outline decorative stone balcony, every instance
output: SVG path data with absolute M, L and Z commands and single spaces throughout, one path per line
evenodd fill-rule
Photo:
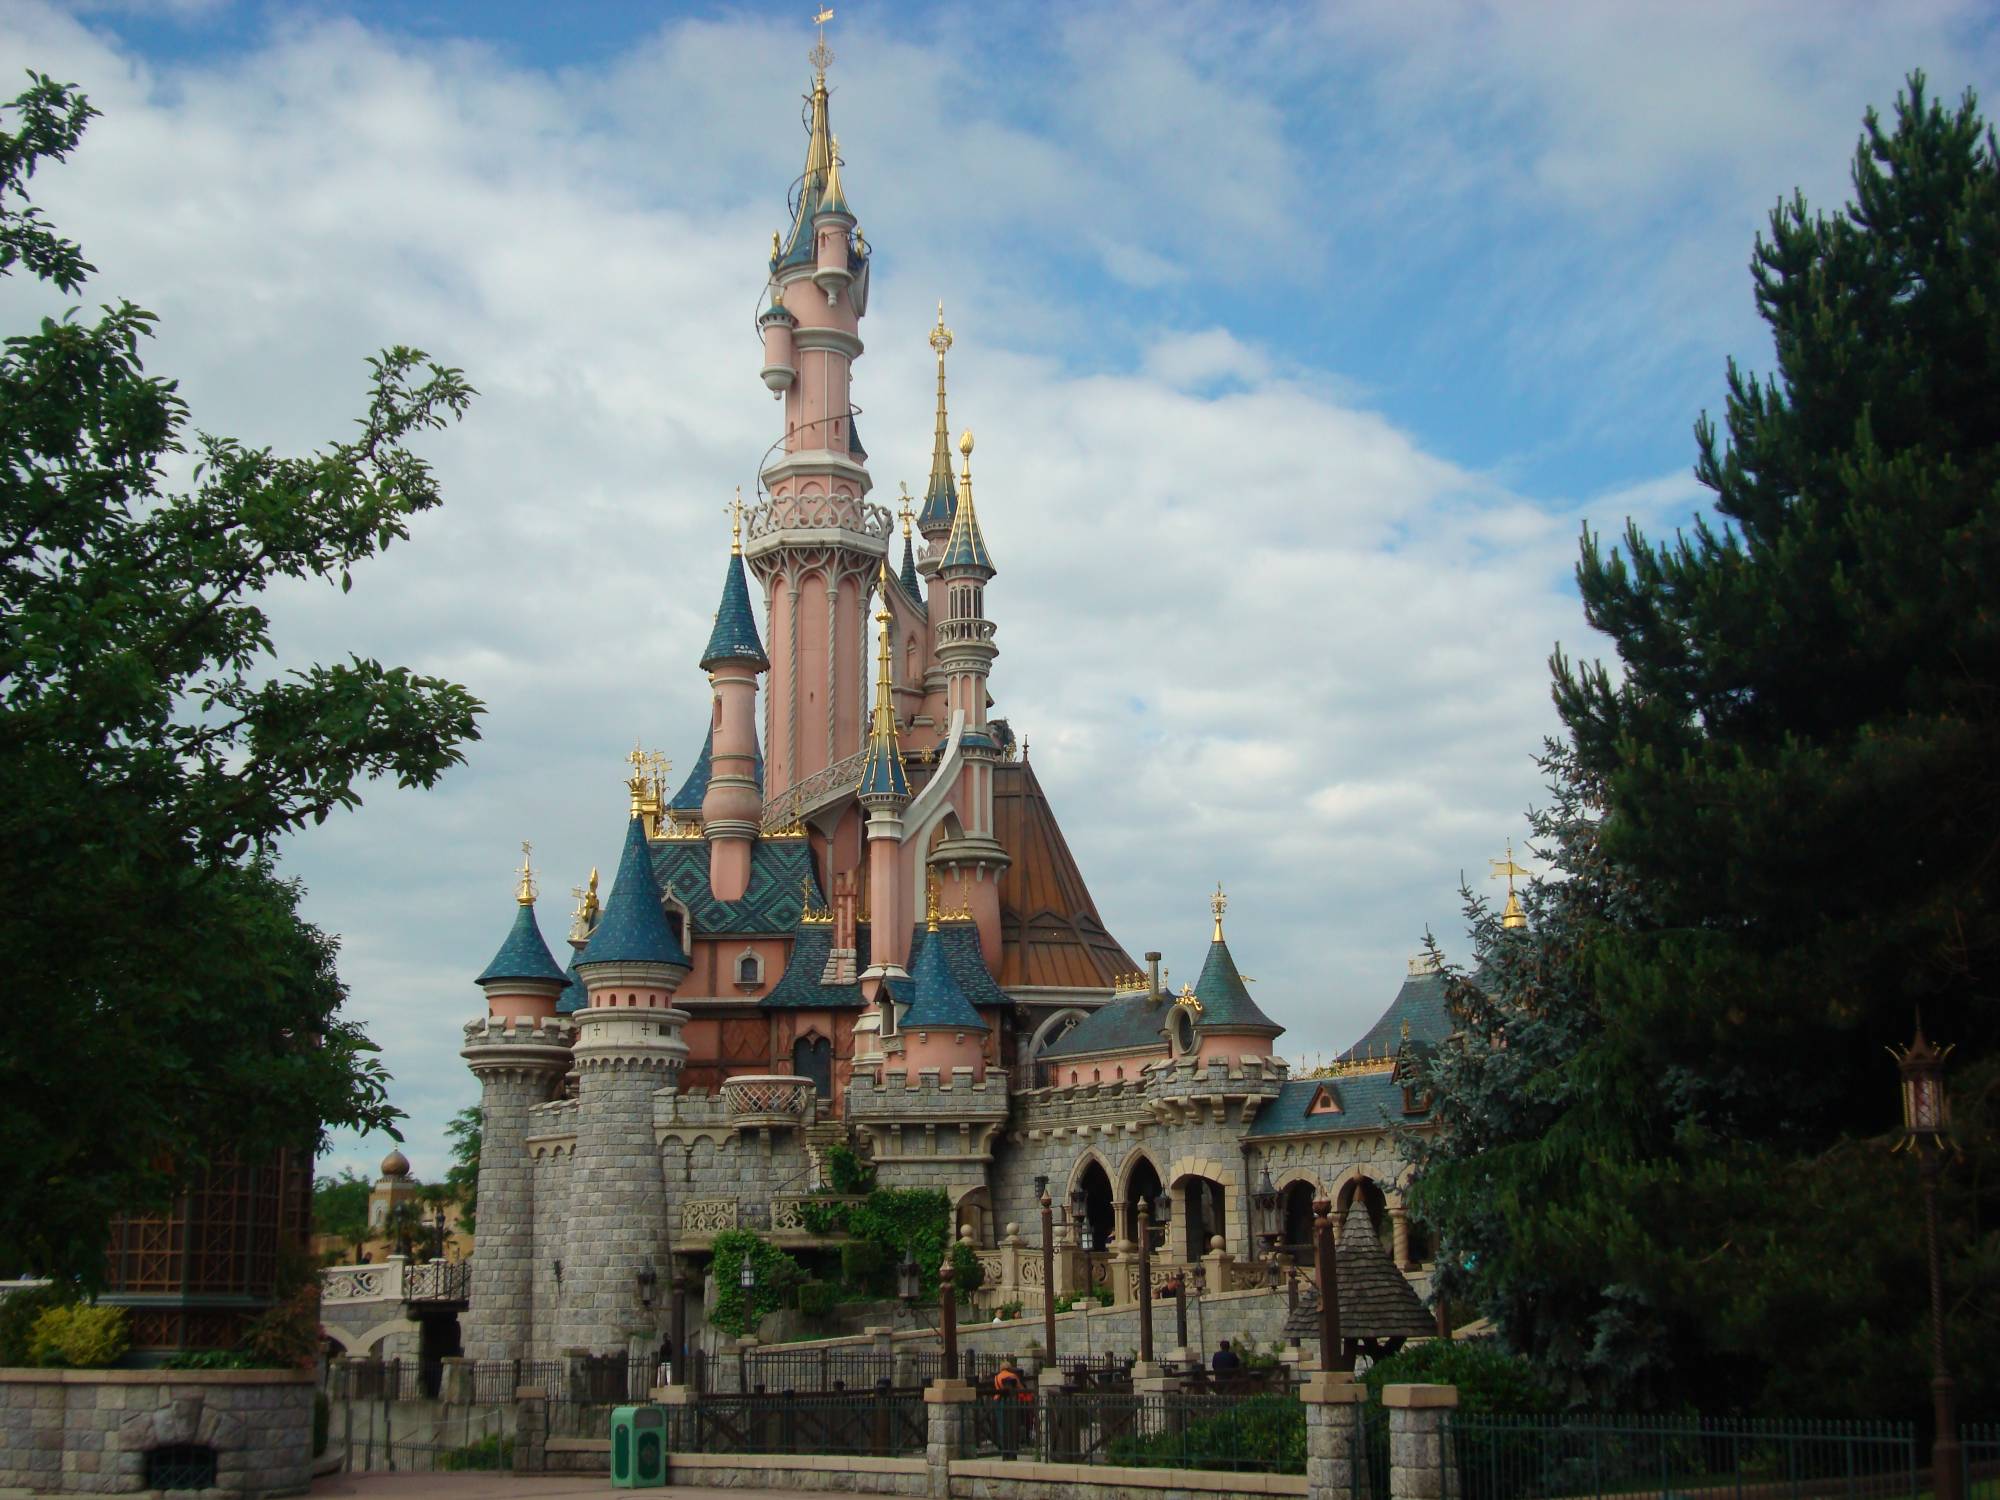
M 739 1128 L 798 1129 L 812 1124 L 815 1117 L 815 1086 L 809 1079 L 787 1075 L 744 1075 L 724 1080 L 722 1092 L 732 1125 Z

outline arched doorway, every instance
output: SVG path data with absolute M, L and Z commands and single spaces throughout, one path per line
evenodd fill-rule
M 1108 1173 L 1100 1161 L 1090 1160 L 1076 1179 L 1076 1185 L 1085 1195 L 1085 1224 L 1090 1236 L 1084 1248 L 1100 1251 L 1109 1248 L 1114 1220 L 1114 1202 L 1112 1186 Z
M 792 1051 L 792 1071 L 794 1076 L 810 1080 L 813 1084 L 822 1110 L 828 1106 L 832 1095 L 831 1072 L 831 1042 L 814 1032 L 795 1040 Z
M 1291 1257 L 1294 1264 L 1311 1265 L 1313 1256 L 1313 1206 L 1317 1192 L 1315 1184 L 1304 1179 L 1287 1184 L 1282 1195 L 1283 1229 L 1282 1250 Z
M 1224 1185 L 1211 1178 L 1190 1174 L 1181 1177 L 1175 1184 L 1175 1213 L 1180 1222 L 1181 1233 L 1177 1236 L 1187 1261 L 1196 1262 L 1209 1251 L 1211 1238 L 1218 1236 L 1227 1237 Z
M 1150 1203 L 1158 1199 L 1163 1189 L 1163 1183 L 1158 1170 L 1148 1156 L 1140 1155 L 1127 1171 L 1125 1192 L 1121 1208 L 1120 1231 L 1124 1238 L 1136 1244 L 1138 1203 L 1143 1199 Z

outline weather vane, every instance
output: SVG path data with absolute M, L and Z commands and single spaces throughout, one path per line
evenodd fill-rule
M 724 509 L 725 514 L 731 515 L 732 523 L 732 553 L 740 556 L 744 513 L 745 507 L 741 497 L 741 488 L 740 484 L 735 487 L 735 497 Z
M 524 840 L 521 845 L 523 860 L 519 873 L 520 881 L 518 895 L 519 902 L 524 905 L 533 904 L 538 893 L 531 865 L 532 844 Z
M 817 11 L 813 19 L 818 31 L 817 42 L 808 59 L 822 76 L 834 60 L 834 54 L 825 42 L 824 25 L 834 17 L 834 9 L 830 6 L 825 6 Z

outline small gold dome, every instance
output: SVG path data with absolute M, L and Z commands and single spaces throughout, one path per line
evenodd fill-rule
M 383 1177 L 397 1179 L 406 1178 L 410 1172 L 410 1164 L 400 1149 L 392 1149 L 382 1162 L 380 1170 Z

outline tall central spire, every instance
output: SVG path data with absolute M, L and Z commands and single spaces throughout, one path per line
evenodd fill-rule
M 950 530 L 956 508 L 956 492 L 952 471 L 947 403 L 945 356 L 954 343 L 954 335 L 945 325 L 940 301 L 938 305 L 937 321 L 928 341 L 937 355 L 937 393 L 933 455 L 930 474 L 917 525 L 928 539 Z

